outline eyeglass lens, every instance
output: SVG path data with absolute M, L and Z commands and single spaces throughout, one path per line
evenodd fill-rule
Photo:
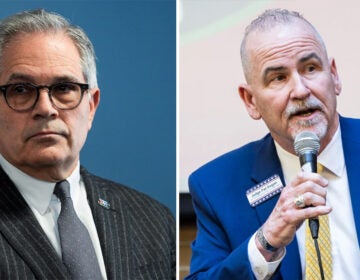
M 25 110 L 29 109 L 34 106 L 37 101 L 38 97 L 38 93 L 46 87 L 49 92 L 50 98 L 52 102 L 57 108 L 62 109 L 71 109 L 75 107 L 80 103 L 82 96 L 82 90 L 81 86 L 75 83 L 66 82 L 53 85 L 48 87 L 46 86 L 37 86 L 30 84 L 15 84 L 9 85 L 6 89 L 6 98 L 9 106 L 16 110 Z

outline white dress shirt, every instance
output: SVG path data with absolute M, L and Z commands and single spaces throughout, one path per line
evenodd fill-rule
M 6 173 L 14 183 L 17 188 L 31 209 L 35 216 L 57 253 L 61 258 L 61 248 L 57 224 L 57 220 L 61 209 L 61 201 L 53 194 L 55 183 L 38 180 L 24 173 L 12 165 L 0 154 L 0 164 Z M 80 164 L 78 163 L 72 174 L 67 179 L 70 185 L 70 192 L 73 202 L 75 210 L 80 219 L 86 227 L 90 235 L 96 253 L 103 279 L 106 279 L 106 271 L 100 244 L 97 232 L 90 207 L 88 203 L 85 187 L 80 175 Z
M 330 181 L 327 190 L 327 204 L 332 207 L 332 211 L 329 215 L 329 223 L 331 235 L 333 266 L 333 279 L 358 279 L 360 272 L 360 253 L 352 208 L 345 162 L 343 152 L 340 127 L 329 144 L 318 157 L 318 162 L 325 167 L 321 175 Z M 248 247 L 249 258 L 253 268 L 254 273 L 257 279 L 265 279 L 274 272 L 282 260 L 284 256 L 275 262 L 267 263 L 256 247 L 253 235 Z M 298 157 L 289 153 L 275 143 L 278 155 L 279 156 L 286 185 L 300 171 L 300 165 Z M 303 280 L 305 273 L 305 222 L 296 233 L 300 256 L 303 275 Z

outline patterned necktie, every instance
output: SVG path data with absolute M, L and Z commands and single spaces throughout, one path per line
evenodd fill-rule
M 62 256 L 63 262 L 71 275 L 72 279 L 78 280 L 83 279 L 102 279 L 98 262 L 93 245 L 87 230 L 76 214 L 70 194 L 70 186 L 68 181 L 64 180 L 57 183 L 55 187 L 54 194 L 61 200 L 61 209 L 58 221 L 58 225 L 60 240 L 62 251 Z
M 318 241 L 321 257 L 322 264 L 324 275 L 325 280 L 332 280 L 332 267 L 331 244 L 328 214 L 323 216 L 319 216 L 319 228 Z M 319 264 L 316 251 L 314 244 L 314 241 L 311 235 L 309 226 L 307 221 L 305 221 L 306 225 L 306 232 L 305 245 L 306 255 L 305 260 L 306 264 L 305 279 L 308 280 L 314 280 L 321 279 Z M 322 173 L 323 167 L 318 165 L 318 173 Z

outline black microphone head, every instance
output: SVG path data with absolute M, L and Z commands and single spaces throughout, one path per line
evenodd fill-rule
M 308 131 L 303 131 L 296 136 L 294 142 L 294 147 L 295 151 L 298 156 L 304 155 L 304 154 L 309 152 L 315 155 L 317 155 L 319 151 L 320 147 L 320 142 L 319 138 L 315 133 Z

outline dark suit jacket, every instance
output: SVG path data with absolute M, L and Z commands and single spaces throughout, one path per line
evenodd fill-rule
M 146 195 L 113 182 L 92 175 L 81 167 L 81 174 L 86 187 L 88 200 L 92 211 L 102 250 L 108 279 L 175 279 L 175 225 L 173 217 L 168 209 Z M 66 269 L 32 212 L 12 182 L 0 167 L 0 279 L 70 279 Z M 105 208 L 98 203 L 99 197 L 110 204 L 110 209 Z
M 189 184 L 197 217 L 198 233 L 196 240 L 192 244 L 193 254 L 190 269 L 191 273 L 188 279 L 242 279 L 255 279 L 251 269 L 247 253 L 248 241 L 253 234 L 266 220 L 277 202 L 279 195 L 275 196 L 263 203 L 255 207 L 251 207 L 245 194 L 247 190 L 275 174 L 279 175 L 284 185 L 283 174 L 272 137 L 268 135 L 262 139 L 251 143 L 218 158 L 202 167 L 190 176 Z M 358 237 L 360 241 L 360 190 L 359 186 L 360 178 L 359 168 L 360 164 L 360 120 L 350 119 L 341 117 L 340 122 L 343 146 L 356 227 Z M 301 267 L 296 237 L 287 247 L 287 253 L 280 267 L 272 279 L 287 279 L 292 280 L 301 279 Z

